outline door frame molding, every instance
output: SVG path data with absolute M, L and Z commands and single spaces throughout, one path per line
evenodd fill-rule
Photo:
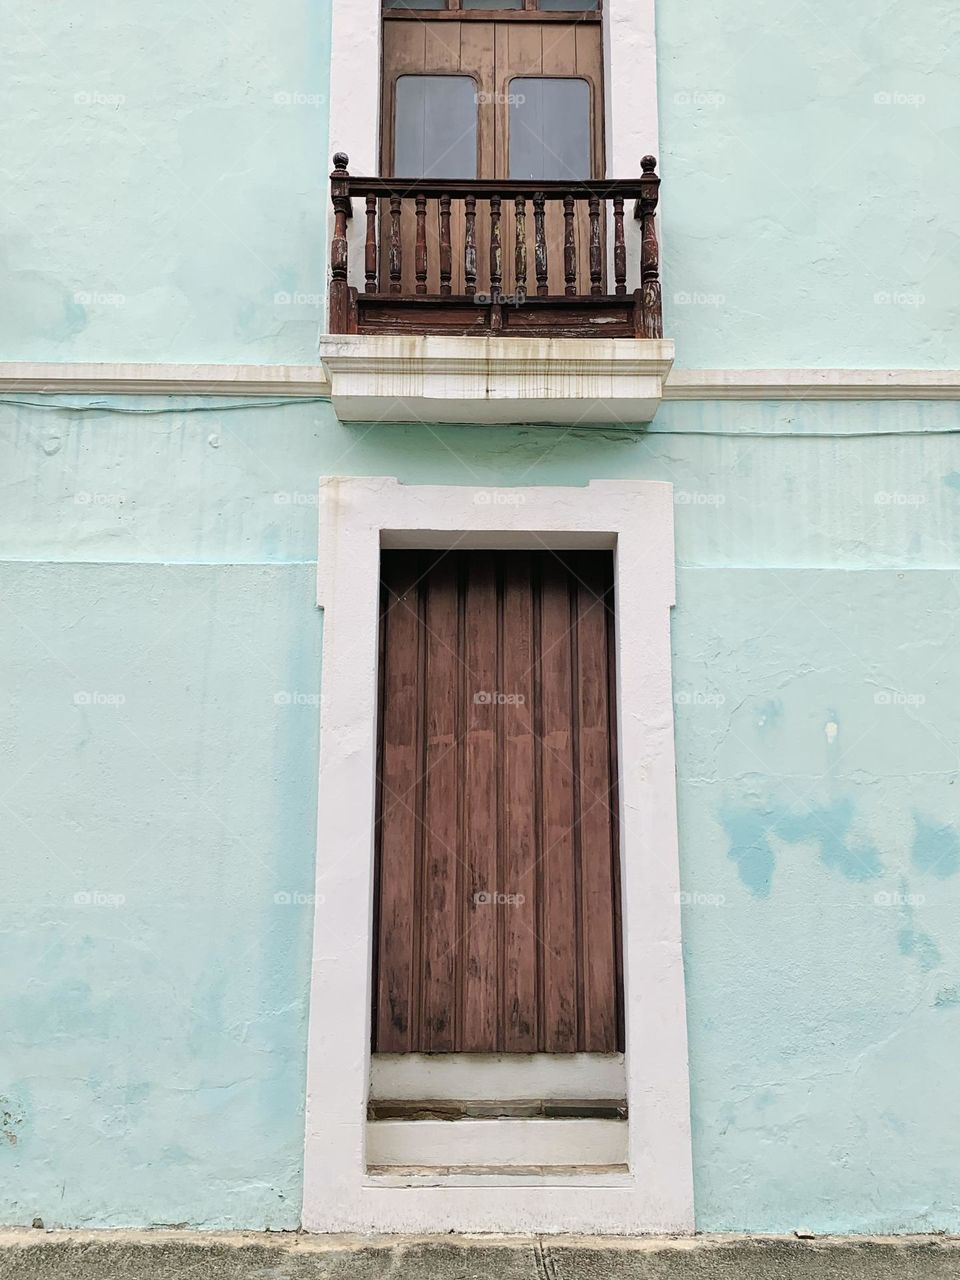
M 670 634 L 670 614 L 675 601 L 673 487 L 663 482 L 591 481 L 587 486 L 494 488 L 402 484 L 387 477 L 328 477 L 321 480 L 319 498 L 318 602 L 324 613 L 316 896 L 308 1045 L 303 1224 L 308 1231 L 673 1233 L 694 1231 L 687 1041 L 682 958 Z M 366 1173 L 365 1137 L 370 1065 L 378 670 L 379 561 L 381 547 L 402 547 L 613 548 L 615 565 L 618 738 L 629 1172 L 515 1181 L 478 1176 L 453 1182 L 440 1175 L 403 1186 Z

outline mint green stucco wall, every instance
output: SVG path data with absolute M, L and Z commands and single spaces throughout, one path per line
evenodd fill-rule
M 328 405 L 110 399 L 84 413 L 35 396 L 0 404 L 0 848 L 8 908 L 0 934 L 0 1222 L 293 1228 L 299 1220 L 322 619 L 313 605 L 317 478 L 323 473 L 392 474 L 409 483 L 582 484 L 597 476 L 667 479 L 677 487 L 678 604 L 673 623 L 682 865 L 698 1226 L 703 1230 L 960 1230 L 951 1082 L 960 1052 L 960 834 L 957 633 L 960 587 L 960 411 L 952 404 L 676 404 L 663 407 L 653 431 L 339 426 Z M 82 7 L 13 0 L 4 41 L 0 157 L 0 360 L 314 362 L 326 280 L 328 5 L 324 0 L 277 0 L 268 6 L 103 1 Z M 665 322 L 685 367 L 956 365 L 957 17 L 952 5 L 772 10 L 758 0 L 700 5 L 658 0 Z
M 4 359 L 312 363 L 323 318 L 328 197 L 329 0 L 276 0 L 268 5 L 108 0 L 80 6 L 13 0 L 4 48 L 0 150 L 5 178 L 0 215 L 0 351 Z M 958 362 L 957 208 L 960 203 L 960 101 L 954 89 L 960 70 L 960 18 L 950 0 L 921 7 L 866 0 L 858 5 L 778 9 L 761 0 L 657 0 L 664 299 L 667 334 L 677 340 L 679 365 L 691 367 L 915 367 Z
M 92 0 L 79 4 L 8 0 L 0 66 L 0 164 L 3 174 L 0 228 L 0 356 L 2 360 L 315 362 L 325 280 L 328 151 L 329 0 L 283 0 L 239 5 L 229 0 L 171 0 L 159 6 L 142 0 Z
M 317 477 L 324 473 L 395 474 L 409 482 L 581 484 L 594 475 L 671 480 L 676 487 L 679 578 L 674 634 L 681 847 L 698 1223 L 701 1230 L 958 1230 L 951 1076 L 960 1051 L 960 807 L 957 783 L 960 677 L 954 658 L 960 602 L 960 466 L 955 405 L 676 405 L 663 408 L 654 432 L 339 426 L 327 404 L 222 408 L 142 400 L 87 413 L 3 405 L 2 536 L 3 844 L 10 908 L 2 936 L 0 1007 L 4 1012 L 2 1219 L 17 1222 L 293 1227 L 298 1222 L 307 994 L 313 877 L 321 616 L 313 604 Z M 123 695 L 124 703 L 77 702 L 77 694 Z M 123 903 L 77 901 L 76 893 L 123 895 Z

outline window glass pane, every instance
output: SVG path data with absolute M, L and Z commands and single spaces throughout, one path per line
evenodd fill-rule
M 461 8 L 465 10 L 519 10 L 523 8 L 523 0 L 462 0 Z
M 473 178 L 477 176 L 477 97 L 474 78 L 465 76 L 407 75 L 398 78 L 396 86 L 395 153 L 394 174 L 401 177 Z
M 560 11 L 564 12 L 597 11 L 597 0 L 539 0 L 538 8 L 542 11 Z
M 558 180 L 567 178 L 585 180 L 591 178 L 590 149 L 590 91 L 587 81 L 579 79 L 521 77 L 511 80 L 509 92 L 509 127 L 510 179 Z
M 383 0 L 384 9 L 443 10 L 448 9 L 448 0 Z

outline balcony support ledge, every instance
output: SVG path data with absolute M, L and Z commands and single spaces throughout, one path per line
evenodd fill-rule
M 661 339 L 631 339 L 334 335 L 320 338 L 320 359 L 329 381 L 334 408 L 341 421 L 384 421 L 402 423 L 606 425 L 613 423 L 644 424 L 653 420 L 662 398 L 664 382 L 674 362 L 674 342 Z

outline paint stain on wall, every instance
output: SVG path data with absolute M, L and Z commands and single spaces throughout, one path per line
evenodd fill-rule
M 727 806 L 721 810 L 720 819 L 730 841 L 728 856 L 736 863 L 740 879 L 755 897 L 768 897 L 771 889 L 776 857 L 769 838 L 774 836 L 787 843 L 811 843 L 816 845 L 823 865 L 850 880 L 858 882 L 874 879 L 881 874 L 882 866 L 879 851 L 872 845 L 854 842 L 850 835 L 854 817 L 854 805 L 849 799 L 844 799 L 798 814 L 788 808 L 778 810 L 771 806 L 761 809 Z
M 730 807 L 721 811 L 720 820 L 727 834 L 730 844 L 728 855 L 736 864 L 739 877 L 754 897 L 765 898 L 770 894 L 775 863 L 775 856 L 768 838 L 776 826 L 776 818 L 772 811 Z
M 937 826 L 914 813 L 915 832 L 912 850 L 912 861 L 918 870 L 944 879 L 957 873 L 960 868 L 960 837 L 955 829 L 949 825 Z
M 941 963 L 941 954 L 933 938 L 923 930 L 916 928 L 914 921 L 914 913 L 911 897 L 905 890 L 907 886 L 903 886 L 901 912 L 901 926 L 898 933 L 898 944 L 901 954 L 915 959 L 923 972 L 929 972 Z
M 960 471 L 952 471 L 944 476 L 943 481 L 946 486 L 960 493 Z

